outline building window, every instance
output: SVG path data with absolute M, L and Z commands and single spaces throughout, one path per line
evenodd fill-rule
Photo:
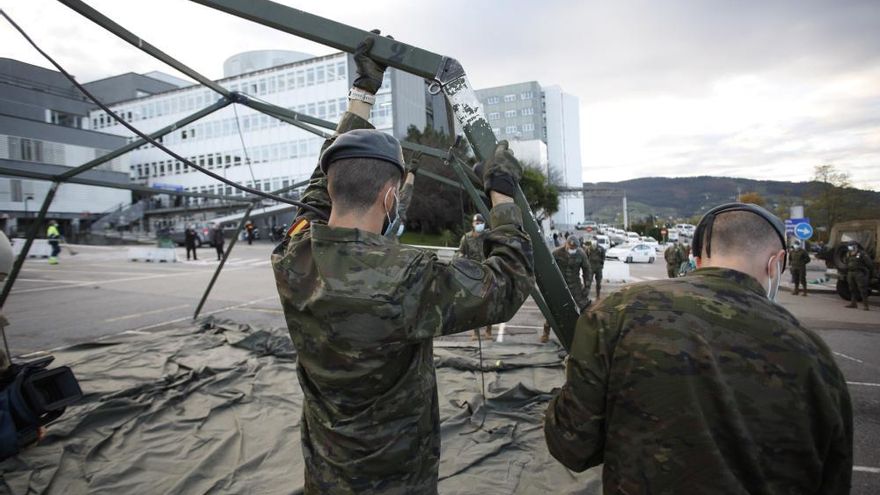
M 513 134 L 517 133 L 517 126 L 513 125 L 515 126 L 506 126 L 505 129 L 505 133 L 508 134 Z
M 517 110 L 508 110 L 504 112 L 504 114 L 505 118 L 509 118 L 516 117 L 517 112 L 515 111 Z
M 307 86 L 311 86 L 315 84 L 315 72 L 314 68 L 310 68 L 306 69 L 306 84 Z
M 526 91 L 521 93 L 520 98 L 523 100 L 529 100 L 533 98 L 533 92 L 531 91 Z
M 325 82 L 325 68 L 322 64 L 322 66 L 318 66 L 316 69 L 316 84 L 324 84 Z
M 499 136 L 501 133 L 501 129 L 499 128 L 492 128 L 493 134 L 496 134 L 494 135 Z
M 533 132 L 535 127 L 534 128 L 534 124 L 530 123 L 525 123 L 522 128 L 523 132 Z
M 524 108 L 521 110 L 521 114 L 522 116 L 526 116 L 533 115 L 534 113 L 534 108 L 532 107 L 527 107 L 529 108 Z
M 347 75 L 346 62 L 338 62 L 336 68 L 337 66 L 336 72 L 337 78 L 338 80 L 342 80 L 347 78 Z
M 500 117 L 500 113 L 498 112 L 491 112 L 488 114 L 488 118 L 490 121 L 494 120 L 498 120 Z
M 514 102 L 516 99 L 516 95 L 514 94 L 509 94 L 504 96 L 504 102 L 508 103 L 510 102 Z
M 491 105 L 498 104 L 499 102 L 499 97 L 495 96 L 494 96 L 487 98 L 487 104 Z

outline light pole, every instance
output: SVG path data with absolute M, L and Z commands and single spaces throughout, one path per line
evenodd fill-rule
M 28 203 L 29 201 L 34 199 L 33 196 L 26 196 L 24 200 L 24 216 L 27 217 L 28 215 Z

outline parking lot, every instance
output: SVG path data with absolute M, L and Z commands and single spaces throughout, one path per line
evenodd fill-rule
M 61 265 L 51 266 L 41 259 L 29 259 L 3 312 L 10 322 L 7 333 L 13 353 L 18 355 L 91 341 L 122 332 L 146 332 L 189 320 L 218 263 L 212 248 L 202 248 L 199 261 L 185 261 L 185 252 L 178 248 L 178 263 L 149 263 L 128 261 L 125 247 L 77 246 L 78 256 L 62 253 Z M 880 296 L 872 300 L 872 311 L 845 309 L 845 302 L 834 293 L 816 292 L 805 298 L 783 290 L 778 301 L 829 343 L 848 381 L 853 402 L 855 425 L 855 465 L 853 494 L 880 494 Z M 237 244 L 202 313 L 260 325 L 284 326 L 269 262 L 270 243 L 258 243 L 252 246 Z M 495 328 L 492 345 L 537 340 L 544 321 L 533 301 L 528 301 L 512 320 Z M 661 254 L 656 263 L 629 264 L 633 282 L 655 280 L 666 276 Z M 813 265 L 810 278 L 821 275 L 821 265 Z M 606 284 L 607 292 L 618 289 L 621 284 Z M 470 341 L 469 333 L 449 338 Z

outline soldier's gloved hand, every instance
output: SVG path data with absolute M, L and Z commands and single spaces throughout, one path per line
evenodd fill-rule
M 406 164 L 407 172 L 416 175 L 418 170 L 420 167 L 420 160 L 423 154 L 421 151 L 416 151 L 411 155 L 410 159 Z
M 382 84 L 384 73 L 387 68 L 387 66 L 377 62 L 369 56 L 375 40 L 373 37 L 367 37 L 358 45 L 354 53 L 354 58 L 356 66 L 356 77 L 353 83 L 353 86 L 372 94 L 376 94 Z M 379 35 L 380 30 L 376 29 L 370 32 Z
M 508 143 L 505 139 L 497 144 L 494 156 L 488 159 L 485 164 L 477 164 L 474 170 L 477 175 L 482 177 L 484 190 L 487 192 L 494 191 L 513 198 L 517 185 L 521 178 L 523 173 L 521 164 L 516 159 L 508 148 Z

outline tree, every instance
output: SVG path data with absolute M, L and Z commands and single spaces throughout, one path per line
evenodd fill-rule
M 529 205 L 539 222 L 547 217 L 551 216 L 559 210 L 559 191 L 544 174 L 539 167 L 533 164 L 523 163 L 523 176 L 520 182 L 521 187 Z
M 739 195 L 739 201 L 743 203 L 750 203 L 755 204 L 762 207 L 766 207 L 766 200 L 757 192 L 746 192 Z
M 849 174 L 838 170 L 832 163 L 815 166 L 813 180 L 815 184 L 812 189 L 813 197 L 811 204 L 811 215 L 818 220 L 817 224 L 830 230 L 833 225 L 842 219 L 843 213 L 843 206 L 849 194 L 850 181 Z

